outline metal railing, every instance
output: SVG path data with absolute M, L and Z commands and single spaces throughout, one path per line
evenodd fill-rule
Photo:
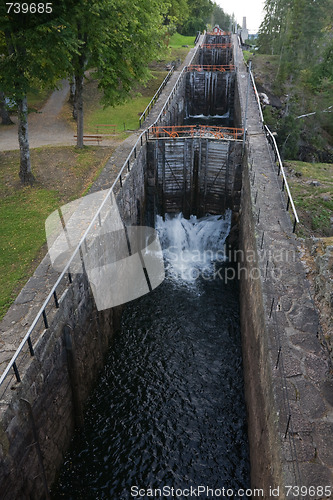
M 232 47 L 232 43 L 215 43 L 217 44 L 211 43 L 205 43 L 207 44 L 202 44 L 202 48 L 211 49 L 225 49 L 230 48 Z
M 226 139 L 241 140 L 243 133 L 243 129 L 237 128 L 202 125 L 188 125 L 176 126 L 170 125 L 172 126 L 152 126 L 150 130 L 153 135 L 157 138 L 161 138 L 165 137 L 169 138 L 192 137 L 209 137 L 217 139 Z
M 188 65 L 187 67 L 187 71 L 190 72 L 194 71 L 201 72 L 205 71 L 210 72 L 228 72 L 235 71 L 235 66 L 233 65 Z
M 286 210 L 288 211 L 291 205 L 294 218 L 293 231 L 294 233 L 296 229 L 296 225 L 299 223 L 299 219 L 297 213 L 287 180 L 278 148 L 277 144 L 274 136 L 267 126 L 265 124 L 265 129 L 267 133 L 266 136 L 272 148 L 275 155 L 275 158 L 278 163 L 278 176 L 282 173 L 282 191 L 286 190 L 287 199 L 287 203 Z
M 165 78 L 157 91 L 149 103 L 144 111 L 141 115 L 139 119 L 139 126 L 141 129 L 142 123 L 142 121 L 146 121 L 145 120 L 148 116 L 152 108 L 160 96 L 163 90 L 170 79 L 174 71 L 174 66 L 172 66 L 172 67 Z
M 264 119 L 262 110 L 259 95 L 256 86 L 254 78 L 252 71 L 250 71 L 250 76 L 252 83 L 253 88 L 257 102 L 259 110 L 260 118 L 263 125 L 264 123 Z
M 268 126 L 264 122 L 264 118 L 262 110 L 259 95 L 256 86 L 253 74 L 251 70 L 249 70 L 250 77 L 257 102 L 259 110 L 260 117 L 263 127 L 266 132 L 266 137 L 268 141 L 272 148 L 276 161 L 278 165 L 278 176 L 282 175 L 282 191 L 286 191 L 287 201 L 286 210 L 288 211 L 290 206 L 292 209 L 294 219 L 293 228 L 293 232 L 295 232 L 297 224 L 299 223 L 299 218 L 295 206 L 291 193 L 284 169 L 283 164 L 275 138 L 273 134 L 270 130 Z

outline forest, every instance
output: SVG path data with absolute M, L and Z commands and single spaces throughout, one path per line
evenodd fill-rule
M 270 69 L 270 74 L 263 78 L 269 81 L 271 91 L 281 99 L 282 105 L 281 109 L 265 108 L 265 119 L 275 128 L 280 149 L 284 158 L 311 161 L 333 162 L 332 140 L 333 124 L 333 0 L 265 0 L 265 16 L 260 28 L 257 44 L 257 51 L 254 57 L 254 69 L 260 73 L 260 58 Z M 270 56 L 264 58 L 264 54 Z

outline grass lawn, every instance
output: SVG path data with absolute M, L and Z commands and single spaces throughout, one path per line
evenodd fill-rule
M 34 186 L 23 187 L 18 179 L 19 151 L 0 152 L 0 162 L 3 166 L 0 172 L 0 218 L 1 222 L 0 265 L 0 319 L 2 318 L 20 290 L 37 266 L 46 251 L 45 243 L 46 241 L 44 223 L 49 214 L 63 204 L 84 194 L 98 175 L 112 152 L 113 148 L 91 147 L 78 150 L 74 147 L 46 147 L 31 150 L 32 161 L 37 182 Z
M 183 45 L 187 45 L 191 48 L 195 47 L 194 46 L 195 37 L 191 36 L 185 36 L 178 33 L 174 33 L 170 38 L 169 43 L 169 47 L 175 49 L 179 48 L 183 48 Z
M 116 133 L 121 133 L 135 130 L 139 128 L 139 118 L 165 78 L 168 72 L 167 70 L 159 71 L 153 70 L 153 78 L 149 81 L 145 87 L 140 88 L 133 98 L 120 105 L 104 107 L 100 104 L 101 95 L 97 87 L 97 81 L 93 80 L 86 82 L 84 91 L 85 107 L 85 133 L 89 133 L 93 134 L 97 132 L 97 124 L 116 124 Z M 101 133 L 106 134 L 106 131 L 100 130 Z
M 317 237 L 327 237 L 332 236 L 331 219 L 333 216 L 333 164 L 317 163 L 310 163 L 295 161 L 285 162 L 289 175 L 288 180 L 297 211 L 300 219 L 300 223 L 297 228 L 297 234 L 302 237 L 316 236 Z

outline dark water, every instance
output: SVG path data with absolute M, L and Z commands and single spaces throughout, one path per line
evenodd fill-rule
M 180 494 L 173 496 L 167 489 L 164 496 L 145 494 L 138 496 L 131 495 L 131 487 L 154 488 L 172 487 L 182 489 L 204 485 L 212 489 L 223 488 L 236 489 L 249 487 L 249 468 L 242 375 L 237 282 L 225 283 L 219 279 L 208 281 L 199 278 L 195 283 L 189 284 L 167 280 L 154 291 L 129 305 L 124 313 L 122 332 L 116 336 L 97 388 L 90 400 L 83 431 L 76 434 L 70 453 L 66 457 L 59 482 L 51 498 L 126 500 L 132 498 L 186 498 Z M 213 495 L 200 494 L 200 498 L 218 498 Z M 240 498 L 236 495 L 219 498 Z

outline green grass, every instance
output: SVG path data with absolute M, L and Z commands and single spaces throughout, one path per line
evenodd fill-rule
M 191 36 L 185 36 L 178 33 L 174 33 L 171 37 L 169 41 L 169 47 L 174 49 L 181 48 L 184 46 L 182 45 L 187 45 L 191 48 L 195 46 L 194 45 L 195 37 Z
M 86 85 L 86 94 L 85 133 L 96 133 L 98 124 L 116 124 L 116 133 L 123 133 L 124 131 L 135 130 L 139 128 L 139 119 L 152 98 L 168 73 L 166 70 L 152 70 L 152 77 L 145 86 L 138 88 L 136 94 L 129 100 L 124 103 L 114 107 L 110 106 L 104 108 L 100 103 L 100 96 L 96 82 L 92 81 Z M 99 132 L 106 134 L 108 132 L 101 129 Z
M 288 179 L 295 205 L 302 223 L 298 226 L 297 231 L 300 236 L 308 236 L 313 235 L 319 237 L 324 237 L 331 236 L 331 217 L 333 217 L 333 165 L 324 163 L 309 163 L 297 161 L 287 161 L 286 165 L 290 175 Z M 319 186 L 313 185 L 311 181 L 319 181 Z
M 59 203 L 59 196 L 57 192 L 49 190 L 31 187 L 27 187 L 16 194 L 5 198 L 0 202 L 1 220 L 1 230 L 2 234 L 1 241 L 0 280 L 0 316 L 2 318 L 15 297 L 17 284 L 23 280 L 28 278 L 26 269 L 30 269 L 41 247 L 45 242 L 45 236 L 44 221 L 51 212 L 56 209 Z
M 19 151 L 0 152 L 0 162 L 2 166 L 0 170 L 0 219 L 1 223 L 0 264 L 0 320 L 4 315 L 20 289 L 32 274 L 44 254 L 43 249 L 46 239 L 44 225 L 46 218 L 56 209 L 63 204 L 85 194 L 106 163 L 112 153 L 113 149 L 93 146 L 79 150 L 74 147 L 47 147 L 32 149 L 31 156 L 34 174 L 36 178 L 36 184 L 31 187 L 23 187 L 18 179 Z
M 136 130 L 139 126 L 139 118 L 142 113 L 150 101 L 150 97 L 136 97 L 130 101 L 115 107 L 106 107 L 108 108 L 97 107 L 86 114 L 85 121 L 85 133 L 96 133 L 97 124 L 115 124 L 117 133 L 128 130 Z M 107 134 L 107 130 L 100 129 L 100 133 Z
M 252 60 L 253 56 L 252 52 L 245 50 L 243 50 L 243 55 L 245 62 L 248 62 L 251 57 Z

